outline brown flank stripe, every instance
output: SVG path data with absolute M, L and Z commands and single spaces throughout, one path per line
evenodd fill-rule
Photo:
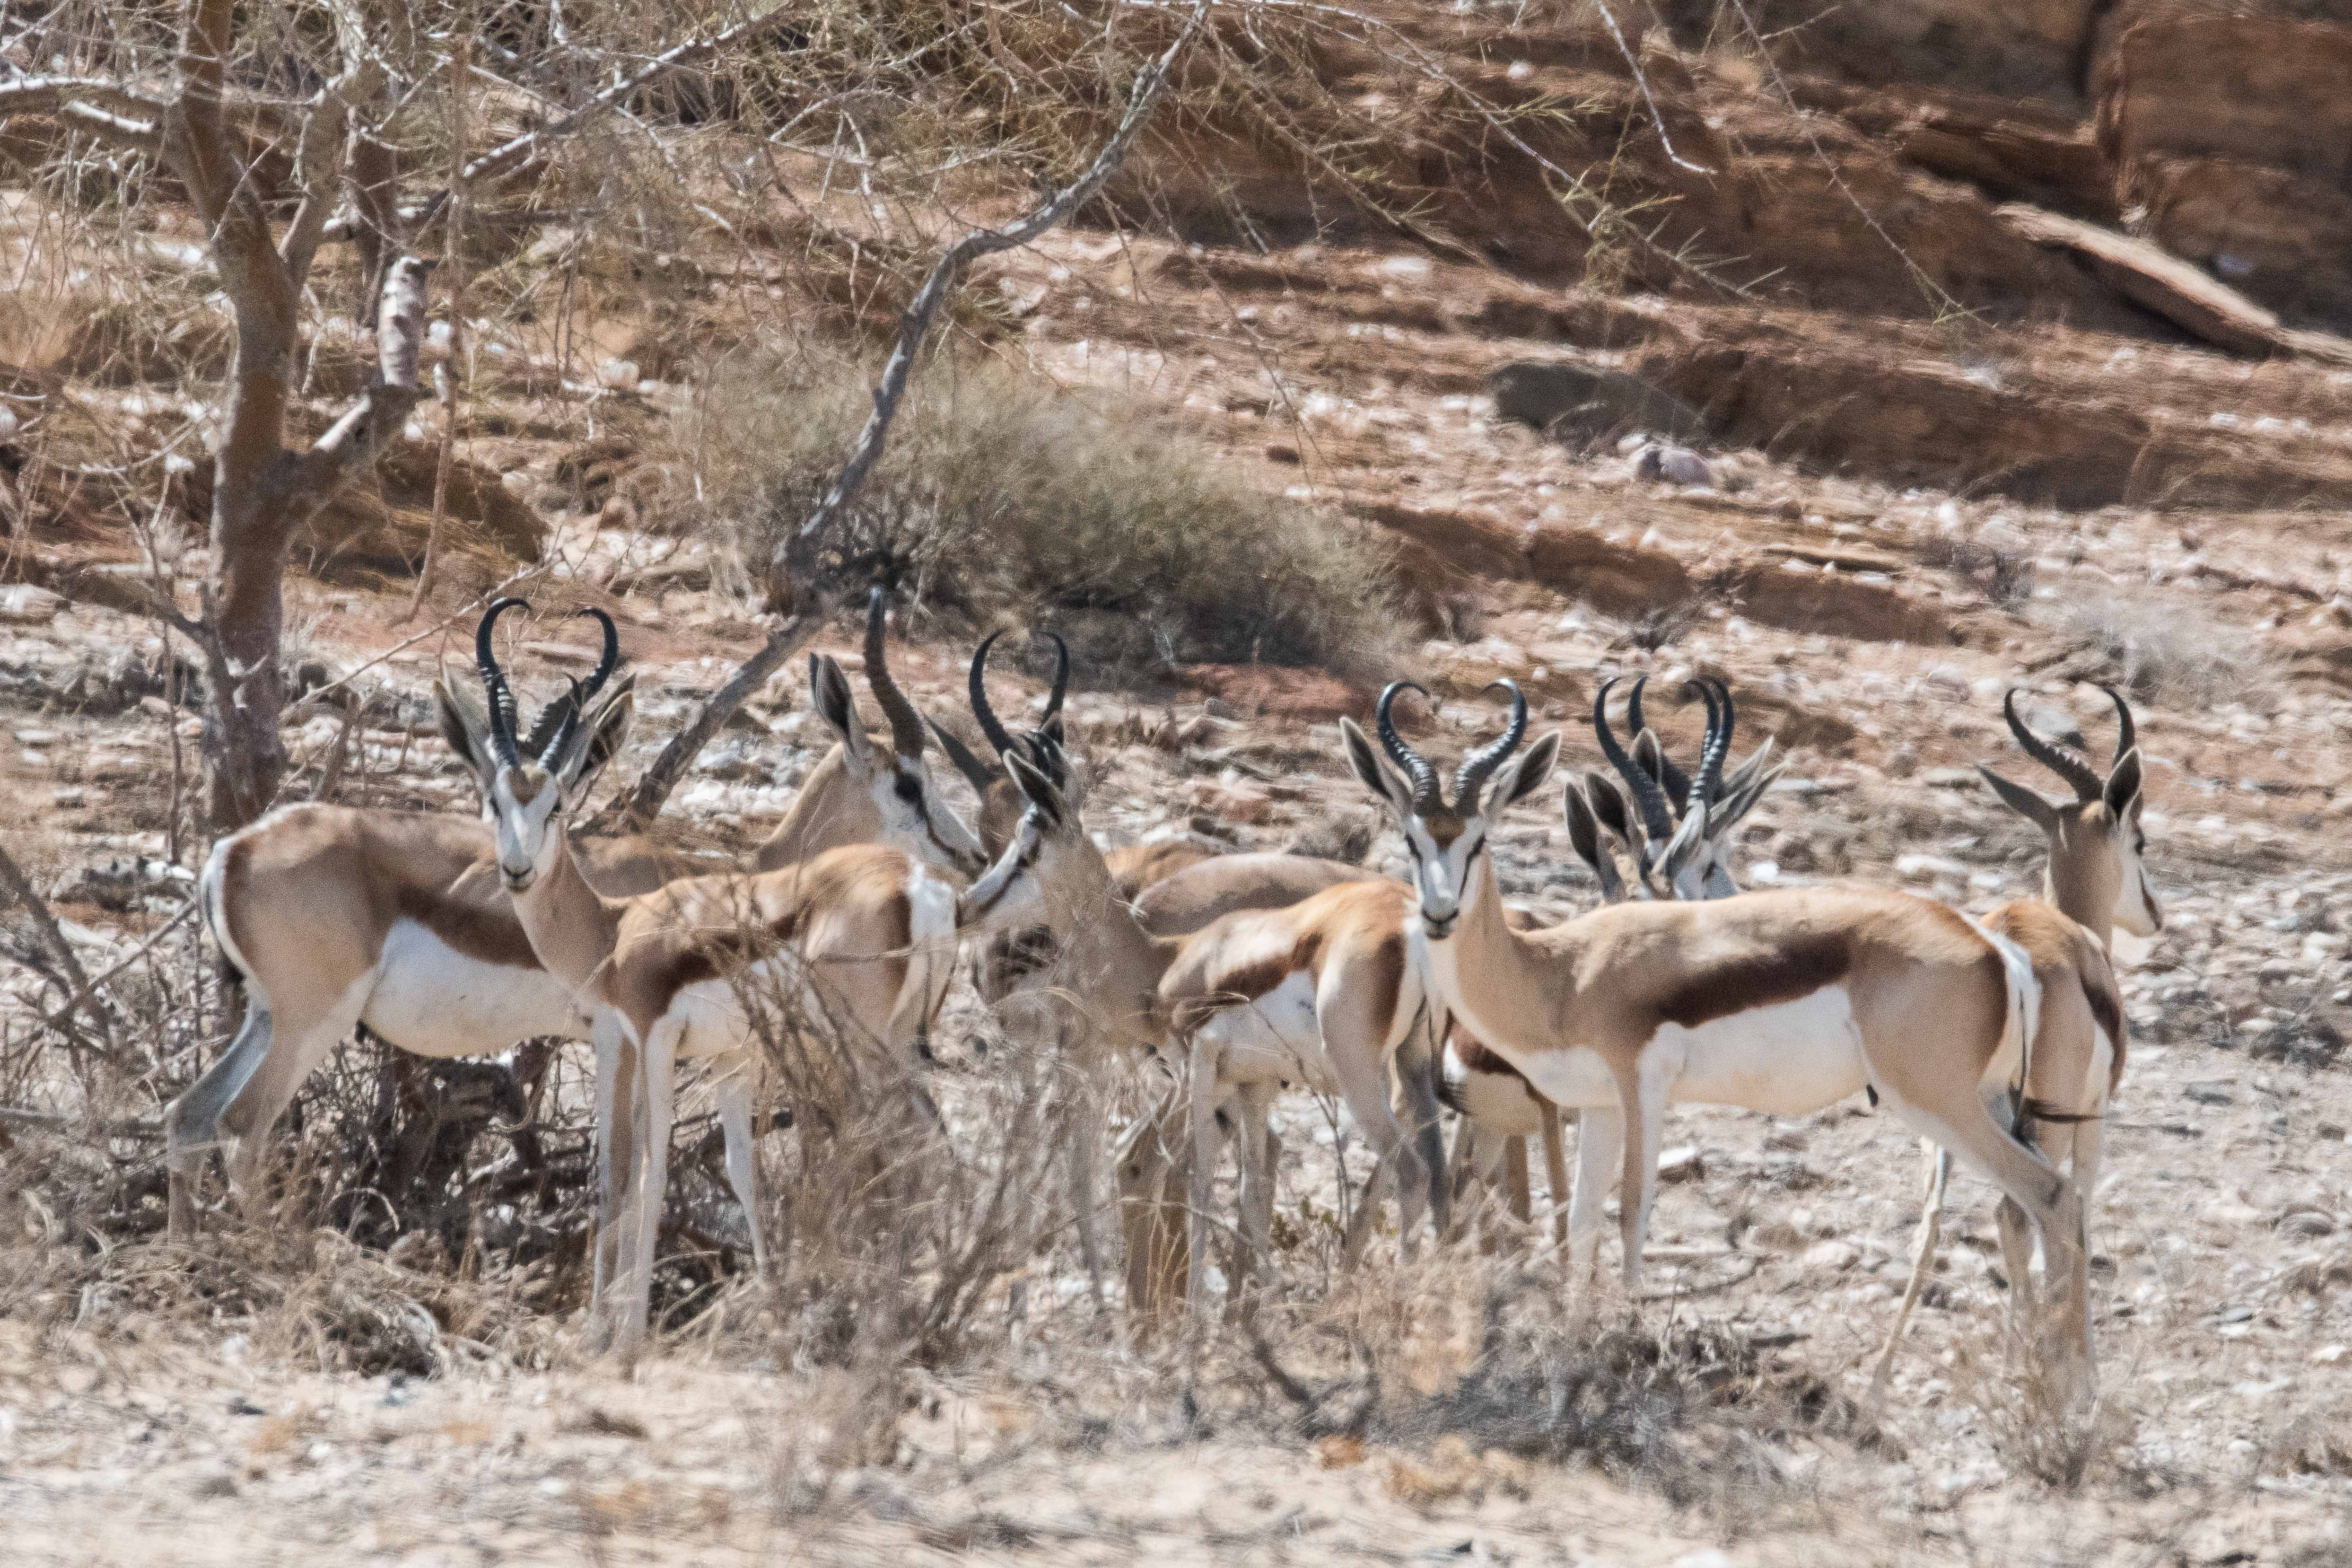
M 1848 942 L 1841 932 L 1805 937 L 1778 950 L 1727 962 L 1684 979 L 1679 987 L 1659 998 L 1655 1009 L 1661 1021 L 1694 1029 L 1717 1019 L 1800 999 L 1845 978 L 1851 961 Z

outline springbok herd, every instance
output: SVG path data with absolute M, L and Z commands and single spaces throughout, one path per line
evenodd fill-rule
M 1087 1007 L 1072 1050 L 1154 1052 L 1173 1080 L 1158 1108 L 1125 1129 L 1116 1152 L 1129 1310 L 1146 1318 L 1203 1306 L 1213 1175 L 1229 1138 L 1241 1172 L 1234 1291 L 1248 1291 L 1271 1261 L 1273 1099 L 1290 1086 L 1342 1097 L 1379 1160 L 1345 1241 L 1351 1263 L 1366 1247 L 1381 1186 L 1394 1184 L 1406 1249 L 1426 1217 L 1443 1237 L 1475 1182 L 1528 1217 L 1528 1139 L 1539 1139 L 1556 1194 L 1573 1192 L 1564 1227 L 1571 1274 L 1590 1277 L 1607 1191 L 1621 1177 L 1624 1278 L 1638 1279 L 1667 1103 L 1694 1100 L 1793 1117 L 1864 1092 L 1923 1139 L 1928 1184 L 1909 1289 L 1876 1369 L 1882 1381 L 1931 1262 L 1945 1182 L 1955 1157 L 1998 1185 L 2013 1321 L 2064 1388 L 2091 1387 L 2084 1196 L 2095 1190 L 2104 1110 L 2124 1067 L 2124 1015 L 2107 950 L 2113 929 L 2153 935 L 2161 919 L 2142 871 L 2141 764 L 2123 698 L 2114 763 L 2105 772 L 2004 710 L 2019 743 L 2073 789 L 2053 801 L 1985 770 L 1997 795 L 2048 837 L 2046 892 L 1977 917 L 1914 893 L 1849 888 L 1738 892 L 1730 855 L 1736 826 L 1775 779 L 1770 742 L 1727 772 L 1736 712 L 1723 682 L 1694 681 L 1709 722 L 1695 771 L 1669 761 L 1631 688 L 1629 750 L 1607 717 L 1613 679 L 1595 697 L 1594 735 L 1609 766 L 1565 784 L 1570 843 L 1601 882 L 1603 908 L 1542 930 L 1505 910 L 1488 850 L 1495 823 L 1552 777 L 1561 736 L 1527 741 L 1528 700 L 1506 679 L 1504 728 L 1444 777 L 1396 729 L 1397 681 L 1376 702 L 1372 737 L 1341 721 L 1347 763 L 1403 831 L 1408 882 L 1303 856 L 1097 847 L 1084 826 L 1085 784 L 1064 752 L 1065 653 L 1040 726 L 1016 738 L 992 711 L 982 682 L 992 637 L 971 663 L 971 703 L 992 762 L 919 715 L 887 671 L 880 589 L 866 616 L 865 672 L 890 728 L 887 746 L 866 729 L 840 664 L 812 657 L 814 707 L 839 737 L 747 867 L 686 878 L 648 841 L 570 838 L 568 821 L 630 725 L 634 700 L 609 616 L 600 663 L 521 733 L 520 707 L 492 652 L 499 600 L 477 630 L 479 696 L 446 674 L 436 688 L 445 735 L 479 780 L 482 820 L 315 805 L 290 806 L 218 843 L 201 880 L 205 915 L 248 1000 L 236 1039 L 167 1112 L 173 1234 L 191 1236 L 204 1154 L 226 1144 L 233 1191 L 253 1189 L 269 1130 L 306 1077 L 355 1025 L 428 1057 L 499 1053 L 530 1037 L 587 1037 L 594 1045 L 599 1194 L 589 1327 L 597 1342 L 624 1350 L 644 1340 L 678 1059 L 709 1058 L 735 1194 L 756 1215 L 754 1129 L 773 1093 L 747 990 L 778 986 L 900 1067 L 923 1113 L 927 1037 L 968 941 L 986 1001 L 1051 984 Z M 1074 1120 L 1067 1161 L 1087 1271 L 1101 1290 L 1095 1184 L 1100 1110 Z M 976 828 L 950 810 L 925 762 L 932 738 L 979 794 Z M 1577 1172 L 1568 1183 L 1560 1110 L 1579 1112 Z M 2047 1307 L 2036 1310 L 2027 1271 L 2038 1239 Z M 1450 1158 L 1440 1135 L 1440 1101 L 1461 1114 Z

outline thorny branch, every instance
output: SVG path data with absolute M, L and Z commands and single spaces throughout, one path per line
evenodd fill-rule
M 577 108 L 495 147 L 463 166 L 458 182 L 469 187 L 512 174 L 535 161 L 548 144 L 572 134 L 670 71 L 690 67 L 736 46 L 752 43 L 784 26 L 795 15 L 791 7 L 782 7 L 703 39 L 688 41 L 665 52 L 636 72 L 615 82 Z M 444 187 L 422 203 L 401 211 L 404 222 L 417 228 L 429 224 L 451 198 L 451 187 Z M 332 241 L 354 238 L 364 219 L 361 214 L 345 211 L 324 227 L 323 238 Z

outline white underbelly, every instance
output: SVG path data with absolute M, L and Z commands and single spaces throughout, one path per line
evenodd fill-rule
M 676 1051 L 680 1058 L 728 1056 L 740 1049 L 751 1037 L 751 1022 L 735 983 L 723 979 L 709 979 L 682 987 L 671 1003 L 671 1012 L 683 1016 L 686 1024 Z M 773 991 L 762 984 L 765 964 L 757 966 L 744 980 L 759 996 L 772 995 Z
M 383 1038 L 413 1054 L 439 1058 L 498 1054 L 528 1038 L 543 1036 L 586 1037 L 586 1020 L 573 1008 L 563 984 L 543 970 L 499 965 L 478 961 L 449 946 L 425 926 L 405 919 L 395 921 L 386 938 L 379 975 L 360 1020 Z
M 1336 1093 L 1338 1087 L 1321 1041 L 1316 1006 L 1317 977 L 1303 971 L 1291 973 L 1278 985 L 1251 1003 L 1226 1008 L 1198 1031 L 1198 1041 L 1219 1051 L 1221 1083 L 1281 1083 L 1322 1093 Z
M 1659 1055 L 1670 1100 L 1735 1106 L 1779 1115 L 1807 1115 L 1865 1089 L 1869 1071 L 1846 988 L 1832 984 L 1792 1002 L 1743 1011 L 1689 1029 L 1671 1023 L 1662 1026 L 1647 1050 Z
M 1620 1097 L 1616 1081 L 1599 1052 L 1590 1047 L 1581 1047 L 1547 1051 L 1515 1063 L 1548 1099 L 1567 1110 L 1619 1108 Z

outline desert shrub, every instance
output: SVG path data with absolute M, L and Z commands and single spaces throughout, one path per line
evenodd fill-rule
M 2192 710 L 2231 700 L 2260 708 L 2273 693 L 2273 680 L 2260 647 L 2260 633 L 2184 607 L 2178 595 L 2157 596 L 2118 589 L 2109 593 L 2074 592 L 2051 608 L 2050 620 L 2061 632 L 2090 644 L 2130 692 L 2146 700 Z
M 850 588 L 881 571 L 926 608 L 980 621 L 1009 612 L 1055 626 L 1097 666 L 1257 661 L 1369 670 L 1382 662 L 1396 622 L 1389 553 L 1368 531 L 1318 509 L 1263 492 L 1206 454 L 1192 433 L 991 363 L 932 365 L 901 409 L 889 447 L 848 514 L 824 571 Z M 737 553 L 753 577 L 824 491 L 871 405 L 866 370 L 846 359 L 816 349 L 791 359 L 721 370 L 695 414 L 690 443 L 730 523 Z

